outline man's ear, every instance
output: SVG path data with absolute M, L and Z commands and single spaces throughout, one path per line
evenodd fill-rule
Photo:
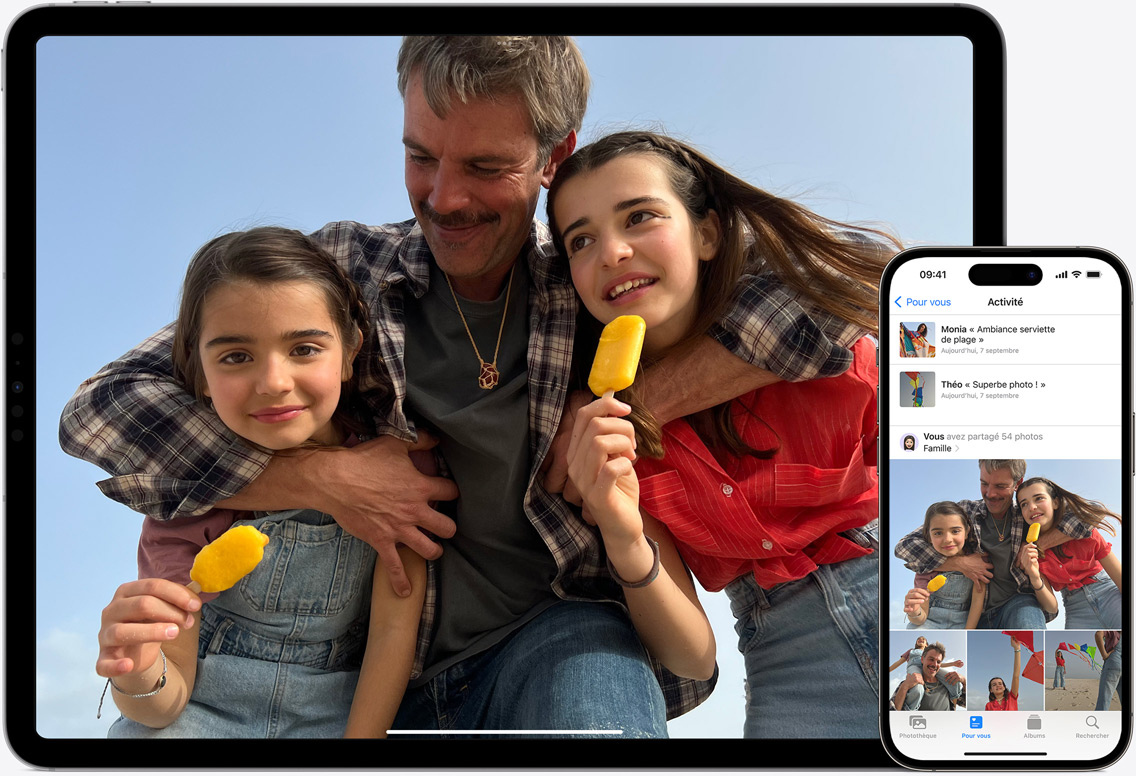
M 721 236 L 721 226 L 719 217 L 715 210 L 710 210 L 704 218 L 697 224 L 698 258 L 702 261 L 709 261 L 717 255 Z
M 572 131 L 566 138 L 554 147 L 550 156 L 549 160 L 542 170 L 541 175 L 541 185 L 547 189 L 550 185 L 560 164 L 571 155 L 575 148 L 577 139 L 576 131 Z

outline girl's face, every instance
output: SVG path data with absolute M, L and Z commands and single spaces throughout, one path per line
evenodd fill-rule
M 991 680 L 989 687 L 989 691 L 999 698 L 1003 696 L 1006 688 L 1004 682 L 1001 678 L 995 678 Z
M 918 637 L 914 647 L 920 649 L 926 647 L 928 643 L 927 639 L 924 637 Z
M 291 448 L 309 440 L 325 444 L 339 444 L 343 442 L 331 420 L 338 404 L 342 383 L 350 377 L 350 362 L 356 352 L 347 353 L 340 333 L 329 312 L 324 291 L 314 283 L 303 281 L 274 282 L 241 282 L 218 287 L 208 294 L 202 306 L 202 334 L 197 347 L 207 385 L 206 392 L 222 421 L 233 431 L 251 441 L 274 450 Z
M 1049 530 L 1053 523 L 1054 513 L 1053 501 L 1044 483 L 1038 482 L 1019 489 L 1017 497 L 1022 516 L 1026 523 L 1040 522 L 1042 531 Z
M 653 354 L 679 341 L 687 333 L 698 309 L 698 263 L 713 259 L 718 245 L 718 218 L 712 214 L 700 223 L 694 222 L 670 186 L 663 161 L 646 154 L 633 154 L 610 161 L 595 170 L 575 176 L 563 185 L 555 202 L 555 219 L 564 229 L 562 237 L 568 255 L 573 281 L 584 304 L 592 315 L 605 324 L 624 314 L 639 314 L 646 322 L 645 352 Z
M 964 520 L 960 515 L 949 513 L 933 515 L 930 520 L 928 530 L 932 545 L 936 551 L 945 556 L 955 556 L 962 552 L 968 533 Z
M 911 437 L 905 437 L 904 442 L 904 448 L 907 450 L 914 450 L 914 439 Z

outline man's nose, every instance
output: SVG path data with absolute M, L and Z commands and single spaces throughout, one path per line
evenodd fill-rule
M 457 212 L 470 205 L 470 198 L 464 174 L 450 166 L 441 163 L 435 169 L 431 183 L 431 191 L 427 201 L 435 211 L 441 214 L 448 214 Z

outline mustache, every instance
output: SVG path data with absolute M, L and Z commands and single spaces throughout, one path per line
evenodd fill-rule
M 448 214 L 442 214 L 436 211 L 427 202 L 419 202 L 419 209 L 421 217 L 442 228 L 461 228 L 473 226 L 483 223 L 493 223 L 499 221 L 499 215 L 491 212 L 458 211 Z

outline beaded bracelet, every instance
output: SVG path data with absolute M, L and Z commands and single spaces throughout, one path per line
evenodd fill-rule
M 652 550 L 653 554 L 653 563 L 652 567 L 645 578 L 640 581 L 632 583 L 625 580 L 617 573 L 609 558 L 607 561 L 607 567 L 610 575 L 619 585 L 625 588 L 641 588 L 646 586 L 653 582 L 657 577 L 660 569 L 660 553 L 658 543 L 648 536 L 644 536 Z
M 163 666 L 162 673 L 159 679 L 157 688 L 148 692 L 137 694 L 127 693 L 116 686 L 112 679 L 108 678 L 99 702 L 96 718 L 101 719 L 101 711 L 108 686 L 111 687 L 116 691 L 128 698 L 141 698 L 153 696 L 159 693 L 166 685 L 168 664 L 164 652 L 159 646 L 159 653 L 161 657 Z

